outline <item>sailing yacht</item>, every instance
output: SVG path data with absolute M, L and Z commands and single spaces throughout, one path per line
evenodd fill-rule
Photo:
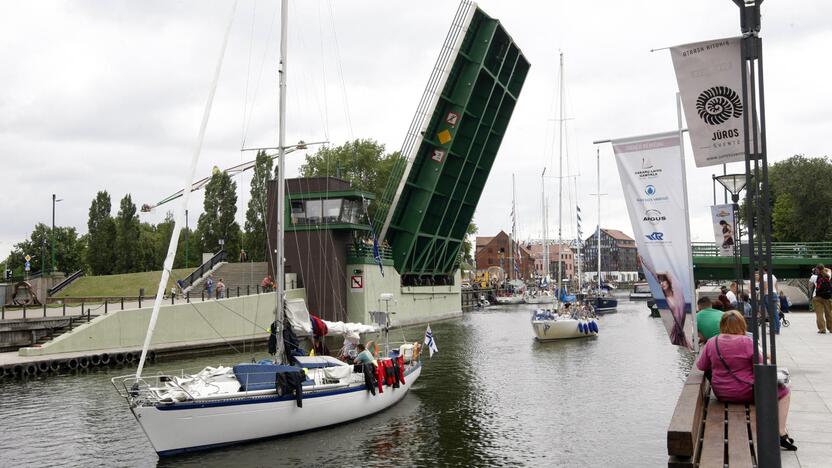
M 563 54 L 560 53 L 560 97 L 559 120 L 559 187 L 558 254 L 557 293 L 552 296 L 552 307 L 548 309 L 538 309 L 532 312 L 531 323 L 537 340 L 546 341 L 594 336 L 598 335 L 599 329 L 592 307 L 582 303 L 564 301 L 562 262 L 560 260 L 563 243 L 562 234 L 563 183 L 563 158 L 564 140 L 563 136 L 564 116 L 564 91 Z
M 496 302 L 501 305 L 516 304 L 524 303 L 525 284 L 517 278 L 518 268 L 516 261 L 519 253 L 514 251 L 516 235 L 516 216 L 515 193 L 514 177 L 512 174 L 512 233 L 509 239 L 509 254 L 511 258 L 510 267 L 511 271 L 505 276 L 509 279 L 506 284 L 508 287 L 505 291 L 496 293 Z
M 162 292 L 170 275 L 184 212 L 191 192 L 190 188 L 220 69 L 218 64 L 200 132 L 200 142 L 191 162 L 190 177 L 184 187 L 157 295 L 136 374 L 112 378 L 113 383 L 158 454 L 163 456 L 312 430 L 361 418 L 383 410 L 400 401 L 420 376 L 419 344 L 406 343 L 395 349 L 386 349 L 378 358 L 378 381 L 373 379 L 372 365 L 361 367 L 362 372 L 354 372 L 354 366 L 330 356 L 295 357 L 284 351 L 284 336 L 287 327 L 310 334 L 312 326 L 303 300 L 284 300 L 284 216 L 277 216 L 276 275 L 276 303 L 275 318 L 271 331 L 275 358 L 227 367 L 208 367 L 196 373 L 143 375 L 142 371 L 158 315 Z M 288 0 L 282 0 L 279 84 L 279 129 L 277 207 L 285 207 L 284 158 L 287 147 L 285 141 Z M 336 329 L 357 339 L 359 334 L 377 331 L 380 327 L 386 332 L 390 320 L 385 313 L 377 313 L 375 325 L 328 323 L 330 330 Z M 229 21 L 220 61 L 227 45 L 231 22 Z
M 595 195 L 597 198 L 598 222 L 596 230 L 597 262 L 597 284 L 587 299 L 589 300 L 597 313 L 607 313 L 617 311 L 618 299 L 610 293 L 611 286 L 603 283 L 601 273 L 601 258 L 602 260 L 600 217 L 601 213 L 600 198 L 602 194 L 600 192 L 600 151 L 596 149 L 597 187 L 597 192 Z

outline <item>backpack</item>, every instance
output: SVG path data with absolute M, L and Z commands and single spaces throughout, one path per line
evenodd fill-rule
M 816 288 L 816 295 L 824 299 L 832 299 L 832 284 L 830 281 L 830 279 L 824 276 L 820 276 L 817 281 Z

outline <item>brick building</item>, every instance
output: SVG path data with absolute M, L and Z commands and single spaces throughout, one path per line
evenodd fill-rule
M 556 278 L 558 270 L 558 258 L 560 253 L 560 260 L 563 264 L 562 266 L 563 278 L 566 280 L 572 280 L 575 274 L 575 253 L 570 246 L 563 244 L 560 246 L 555 243 L 549 243 L 549 274 L 550 278 Z M 543 277 L 545 270 L 544 247 L 543 243 L 534 243 L 530 245 L 530 250 L 534 258 L 535 264 L 535 273 L 539 276 Z
M 509 236 L 504 231 L 500 231 L 496 236 L 490 237 L 477 236 L 476 241 L 475 258 L 476 268 L 478 272 L 484 271 L 491 267 L 497 266 L 503 268 L 508 276 L 515 277 L 510 271 L 512 265 L 509 248 Z M 518 279 L 527 279 L 532 278 L 535 273 L 535 262 L 532 253 L 522 244 L 515 241 L 513 250 L 517 263 L 517 269 L 519 273 Z
M 637 255 L 637 250 L 634 239 L 618 230 L 601 228 L 601 270 L 602 278 L 606 280 L 631 282 L 638 280 Z M 586 239 L 583 247 L 584 273 L 585 279 L 597 278 L 596 274 L 597 266 L 597 232 Z

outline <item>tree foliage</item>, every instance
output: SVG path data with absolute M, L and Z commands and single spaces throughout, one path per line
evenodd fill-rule
M 371 139 L 357 139 L 336 147 L 326 147 L 319 149 L 316 153 L 311 155 L 307 154 L 304 164 L 300 168 L 301 175 L 305 177 L 322 176 L 338 177 L 349 181 L 355 189 L 374 193 L 378 201 L 384 191 L 395 161 L 399 156 L 399 152 L 385 153 L 385 146 Z M 371 217 L 375 209 L 372 203 L 369 210 Z
M 105 191 L 99 191 L 90 206 L 88 224 L 88 237 L 86 255 L 86 261 L 89 271 L 93 275 L 103 275 L 112 273 L 115 267 L 114 262 L 114 252 L 113 247 L 115 243 L 116 235 L 115 223 L 111 216 L 111 202 L 110 195 Z
M 119 273 L 128 273 L 142 271 L 142 266 L 139 261 L 139 245 L 141 228 L 137 213 L 136 205 L 132 201 L 131 195 L 127 193 L 120 203 L 120 208 L 115 221 L 116 229 L 116 238 L 114 255 L 115 259 L 115 270 Z
M 832 240 L 832 193 L 827 184 L 832 178 L 832 164 L 826 157 L 810 158 L 803 155 L 796 155 L 788 159 L 775 163 L 769 167 L 769 183 L 772 211 L 772 237 L 774 241 L 802 242 L 825 241 Z
M 473 244 L 472 243 L 473 236 L 478 232 L 478 228 L 474 222 L 472 221 L 466 230 L 466 233 L 458 255 L 458 264 L 465 269 L 474 269 L 474 261 L 472 253 Z
M 205 187 L 204 210 L 198 221 L 198 228 L 201 234 L 202 250 L 209 252 L 218 252 L 220 248 L 220 240 L 224 240 L 224 247 L 230 259 L 238 258 L 241 242 L 241 234 L 239 224 L 235 222 L 237 196 L 236 191 L 236 184 L 229 175 L 215 168 L 210 180 Z
M 250 188 L 250 199 L 247 207 L 244 236 L 244 248 L 248 255 L 249 260 L 260 262 L 266 260 L 267 243 L 265 218 L 267 209 L 267 186 L 272 170 L 272 159 L 262 150 L 257 153 L 255 165 Z
M 28 239 L 16 244 L 5 263 L 5 268 L 11 269 L 16 278 L 24 275 L 25 254 L 32 256 L 30 273 L 37 273 L 44 269 L 47 273 L 51 271 L 50 261 L 52 236 L 52 228 L 42 223 L 38 223 L 34 228 Z M 83 239 L 79 239 L 76 229 L 72 227 L 56 227 L 54 232 L 55 252 L 55 271 L 61 271 L 68 274 L 83 268 L 85 247 Z

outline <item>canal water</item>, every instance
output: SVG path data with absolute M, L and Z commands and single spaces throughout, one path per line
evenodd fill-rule
M 404 400 L 389 410 L 360 421 L 310 433 L 160 460 L 109 381 L 112 376 L 129 373 L 130 368 L 98 370 L 80 374 L 38 377 L 26 381 L 0 381 L 0 465 L 5 466 L 325 466 L 607 466 L 611 467 L 658 466 L 666 463 L 666 429 L 683 382 L 692 361 L 688 354 L 671 346 L 660 320 L 651 318 L 644 302 L 630 302 L 622 298 L 618 313 L 602 316 L 599 337 L 548 343 L 535 342 L 529 322 L 531 305 L 495 307 L 431 326 L 440 351 L 431 359 L 425 358 L 422 376 Z M 251 355 L 233 353 L 157 363 L 148 368 L 148 372 L 248 361 Z M 407 339 L 420 340 L 422 331 L 409 330 Z

